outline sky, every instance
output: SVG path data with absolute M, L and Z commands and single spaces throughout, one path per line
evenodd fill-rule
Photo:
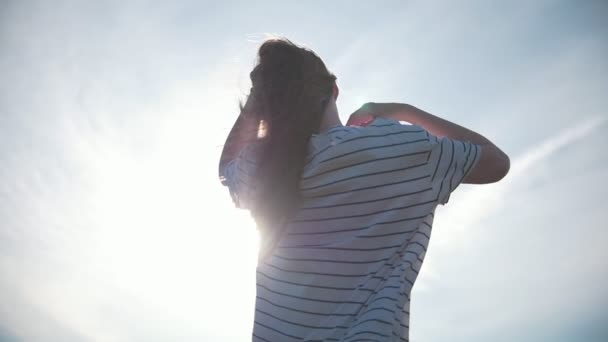
M 238 113 L 238 101 L 246 97 L 257 48 L 268 36 L 284 36 L 317 52 L 336 76 L 340 92 L 338 106 L 342 120 L 366 101 L 408 103 L 484 134 L 511 156 L 511 173 L 500 183 L 482 186 L 460 185 L 446 206 L 438 208 L 428 253 L 412 295 L 410 338 L 414 341 L 608 341 L 608 263 L 607 197 L 608 155 L 608 4 L 604 1 L 380 1 L 376 2 L 316 1 L 209 2 L 205 1 L 0 1 L 0 244 L 0 341 L 245 341 L 250 339 L 255 291 L 256 231 L 248 212 L 234 209 L 228 193 L 217 180 L 217 164 L 223 142 Z

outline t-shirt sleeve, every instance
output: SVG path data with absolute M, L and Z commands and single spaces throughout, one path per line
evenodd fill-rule
M 428 133 L 430 148 L 428 164 L 428 170 L 430 174 L 430 181 L 438 203 L 443 205 L 447 203 L 451 194 L 465 178 L 479 160 L 481 155 L 481 146 L 470 142 L 450 139 L 446 137 L 438 137 Z
M 253 150 L 252 146 L 248 146 L 241 151 L 236 158 L 227 163 L 223 170 L 223 175 L 222 184 L 228 187 L 232 200 L 237 208 L 246 209 L 250 209 L 253 193 L 255 190 L 254 174 L 256 170 L 256 162 L 253 154 Z

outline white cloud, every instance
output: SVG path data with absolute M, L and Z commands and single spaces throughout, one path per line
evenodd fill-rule
M 532 143 L 530 148 L 511 160 L 511 168 L 508 175 L 498 183 L 480 186 L 470 186 L 461 194 L 456 192 L 449 204 L 439 210 L 437 224 L 440 228 L 444 223 L 450 226 L 440 236 L 436 236 L 433 243 L 440 244 L 454 245 L 466 238 L 466 231 L 475 228 L 479 228 L 479 222 L 486 218 L 494 216 L 505 202 L 505 194 L 521 180 L 530 169 L 542 163 L 564 147 L 587 137 L 602 126 L 608 119 L 608 117 L 595 116 L 578 123 L 559 132 L 545 140 L 538 143 Z

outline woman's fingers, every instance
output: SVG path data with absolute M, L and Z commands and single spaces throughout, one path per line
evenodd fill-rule
M 368 107 L 364 105 L 364 106 L 359 109 L 351 114 L 347 122 L 347 126 L 365 126 L 371 123 L 375 119 L 375 115 L 370 111 Z
M 373 115 L 367 113 L 357 114 L 353 113 L 347 122 L 347 126 L 366 126 L 370 124 L 375 118 Z

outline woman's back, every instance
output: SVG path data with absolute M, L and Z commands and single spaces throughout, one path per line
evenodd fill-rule
M 408 339 L 410 293 L 419 271 L 428 245 L 436 205 L 447 203 L 450 193 L 458 186 L 480 157 L 479 145 L 447 139 L 438 139 L 419 126 L 402 124 L 393 120 L 378 118 L 367 127 L 337 127 L 310 138 L 308 157 L 301 178 L 301 205 L 287 226 L 267 248 L 269 252 L 258 264 L 256 308 L 253 337 L 261 341 L 399 341 Z M 254 175 L 255 159 L 251 149 L 246 149 L 227 169 L 228 183 L 238 205 L 247 207 L 248 198 L 255 189 Z
M 220 159 L 219 172 L 221 181 L 229 187 L 236 205 L 251 210 L 262 236 L 257 271 L 257 292 L 253 339 L 259 341 L 408 341 L 410 295 L 428 245 L 436 205 L 447 202 L 452 191 L 462 182 L 482 184 L 500 181 L 506 174 L 510 166 L 508 156 L 482 135 L 407 104 L 397 103 L 366 103 L 349 118 L 363 127 L 342 127 L 336 102 L 339 92 L 335 77 L 312 50 L 298 46 L 285 39 L 272 39 L 263 43 L 258 52 L 258 63 L 250 74 L 252 89 L 228 137 Z M 401 125 L 401 120 L 415 125 Z

